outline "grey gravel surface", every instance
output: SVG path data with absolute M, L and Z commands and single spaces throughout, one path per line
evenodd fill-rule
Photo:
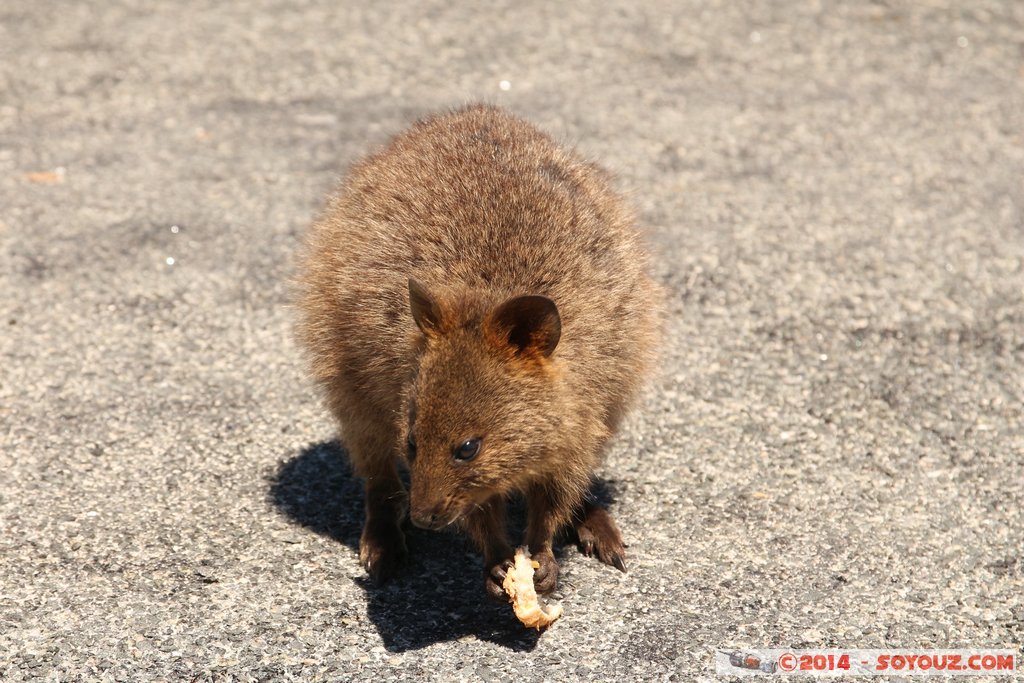
M 0 13 L 0 669 L 1 680 L 710 680 L 717 647 L 1011 647 L 1024 641 L 1024 3 L 995 1 L 516 3 L 163 2 L 3 0 Z M 507 609 L 484 602 L 478 559 L 461 538 L 413 531 L 408 575 L 381 590 L 367 586 L 356 557 L 362 497 L 291 339 L 287 280 L 298 239 L 349 162 L 421 114 L 478 99 L 506 105 L 614 169 L 640 209 L 671 313 L 660 373 L 602 470 L 630 550 L 626 576 L 563 548 L 562 621 L 540 637 L 519 628 Z

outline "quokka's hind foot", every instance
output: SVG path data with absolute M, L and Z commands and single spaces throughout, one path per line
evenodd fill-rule
M 580 550 L 584 555 L 597 557 L 601 562 L 615 567 L 621 571 L 626 573 L 625 550 L 620 531 L 607 510 L 587 501 L 576 519 L 575 526 Z

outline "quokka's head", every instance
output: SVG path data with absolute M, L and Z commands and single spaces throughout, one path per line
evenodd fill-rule
M 554 301 L 539 295 L 514 296 L 479 315 L 466 315 L 459 302 L 436 297 L 417 281 L 409 280 L 410 311 L 422 335 L 423 350 L 406 403 L 405 453 L 411 475 L 410 514 L 414 525 L 438 530 L 455 522 L 493 496 L 507 494 L 551 469 L 551 454 L 559 448 L 560 424 L 556 386 L 558 368 L 555 353 L 561 334 L 561 319 Z

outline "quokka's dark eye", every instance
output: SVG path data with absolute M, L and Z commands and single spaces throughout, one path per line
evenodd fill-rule
M 457 460 L 466 461 L 470 460 L 477 456 L 481 447 L 481 438 L 473 438 L 465 441 L 456 447 L 453 454 Z

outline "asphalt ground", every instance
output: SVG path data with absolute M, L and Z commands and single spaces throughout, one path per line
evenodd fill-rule
M 537 3 L 129 2 L 3 1 L 0 20 L 0 679 L 20 680 L 709 680 L 719 647 L 1006 647 L 1020 649 L 1024 634 L 1024 3 L 993 1 Z M 300 237 L 349 163 L 419 116 L 476 99 L 506 105 L 612 169 L 636 205 L 649 237 L 657 278 L 669 291 L 669 327 L 660 370 L 601 471 L 629 549 L 626 575 L 562 548 L 561 621 L 541 636 L 521 630 L 508 609 L 484 601 L 477 558 L 462 538 L 413 531 L 409 572 L 382 590 L 367 585 L 356 555 L 362 496 L 292 338 L 287 281 Z

